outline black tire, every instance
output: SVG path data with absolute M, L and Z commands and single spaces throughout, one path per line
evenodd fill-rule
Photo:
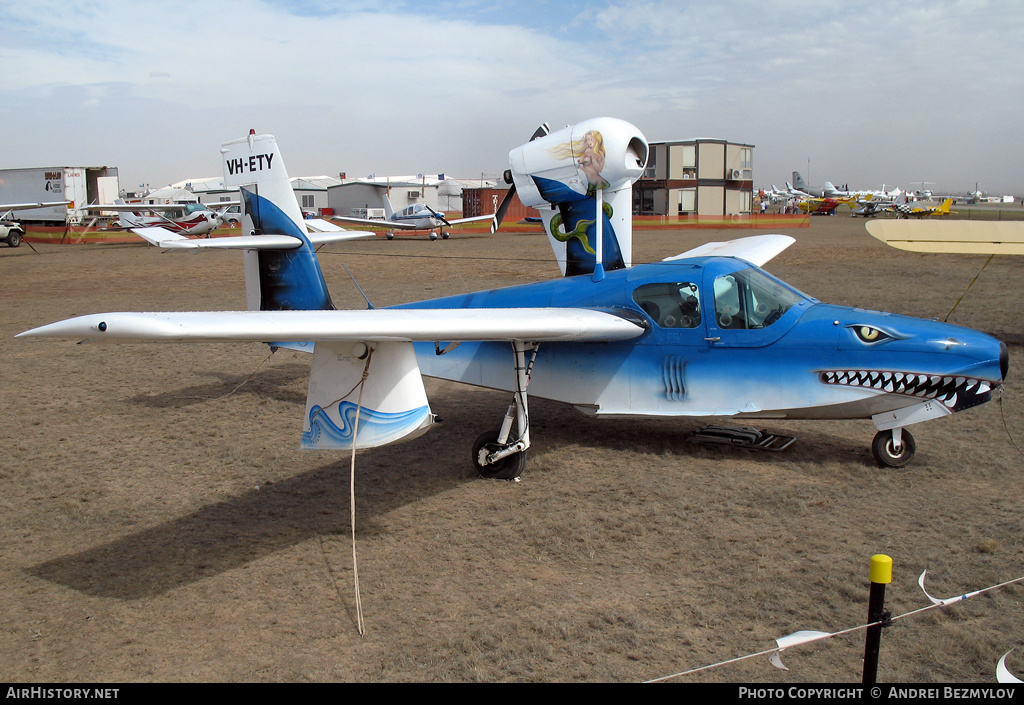
M 894 449 L 891 431 L 882 431 L 876 434 L 872 443 L 872 454 L 880 467 L 889 467 L 894 468 L 903 467 L 910 463 L 916 452 L 916 443 L 912 435 L 905 428 L 902 432 L 902 445 L 898 452 Z
M 442 231 L 441 235 L 442 239 L 449 239 L 449 233 L 445 232 Z
M 9 232 L 7 239 L 7 243 L 9 247 L 14 248 L 18 247 L 21 243 L 22 239 L 22 235 L 17 231 L 13 230 Z
M 389 240 L 393 240 L 395 236 L 393 232 L 389 232 L 388 234 L 387 232 L 386 238 Z
M 487 432 L 478 437 L 473 446 L 472 457 L 473 465 L 482 478 L 495 479 L 513 480 L 520 477 L 526 462 L 526 451 L 519 452 L 506 457 L 491 465 L 481 464 L 479 458 L 480 452 L 485 449 L 491 451 L 498 449 L 497 439 L 501 429 Z

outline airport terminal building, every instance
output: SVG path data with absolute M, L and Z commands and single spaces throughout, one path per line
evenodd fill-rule
M 651 142 L 647 168 L 643 176 L 634 186 L 635 212 L 639 215 L 700 216 L 750 215 L 753 207 L 753 145 L 731 142 L 719 139 L 691 139 L 677 141 Z

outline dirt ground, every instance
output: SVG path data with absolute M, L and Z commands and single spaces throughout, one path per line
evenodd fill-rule
M 645 681 L 772 648 L 775 639 L 799 630 L 838 631 L 866 622 L 869 557 L 884 552 L 895 561 L 887 605 L 895 616 L 929 605 L 916 580 L 927 568 L 929 593 L 946 598 L 1024 576 L 1022 531 L 1024 418 L 1020 369 L 1024 259 L 912 254 L 889 249 L 866 234 L 863 221 L 837 215 L 789 232 L 798 242 L 765 268 L 822 301 L 943 319 L 966 292 L 949 321 L 987 331 L 1010 344 L 1011 370 L 1002 400 L 914 428 L 918 457 L 904 470 L 879 470 L 870 456 L 870 421 L 759 423 L 799 440 L 785 452 L 760 454 L 683 442 L 704 420 L 593 420 L 557 403 L 531 400 L 533 446 L 521 483 L 478 480 L 468 460 L 474 438 L 496 425 L 510 400 L 507 394 L 428 380 L 432 407 L 445 421 L 416 442 L 360 453 L 356 472 L 358 573 L 366 635 L 357 633 L 349 511 L 349 456 L 298 450 L 309 357 L 256 345 L 112 345 L 12 339 L 20 331 L 77 314 L 126 310 L 209 310 L 245 308 L 240 253 L 166 254 L 144 245 L 0 247 L 6 304 L 0 338 L 3 415 L 0 469 L 0 680 L 12 682 L 463 681 Z M 558 276 L 545 238 L 540 234 L 458 235 L 433 243 L 421 235 L 332 245 L 320 255 L 337 306 L 365 306 L 345 267 L 377 306 Z M 1024 640 L 1024 588 L 1017 584 L 897 622 L 884 632 L 878 676 L 882 682 L 993 682 L 997 659 Z M 782 672 L 764 656 L 673 679 L 677 682 L 860 682 L 864 640 L 859 633 L 788 650 Z M 708 241 L 756 235 L 755 231 L 638 231 L 634 261 L 654 261 Z M 1024 651 L 1009 656 L 1010 671 L 1024 677 Z

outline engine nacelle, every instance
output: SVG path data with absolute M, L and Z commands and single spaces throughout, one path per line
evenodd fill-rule
M 524 205 L 537 208 L 548 208 L 560 202 L 548 200 L 537 185 L 537 178 L 559 182 L 579 195 L 592 194 L 594 190 L 616 191 L 632 185 L 644 172 L 648 156 L 648 144 L 643 134 L 632 124 L 616 118 L 594 118 L 549 134 L 512 150 L 509 155 L 510 170 L 520 199 Z
M 623 120 L 605 117 L 590 119 L 534 140 L 511 151 L 509 157 L 511 176 L 521 202 L 540 211 L 549 240 L 563 274 L 567 276 L 595 272 L 597 268 L 597 252 L 601 253 L 601 271 L 607 271 L 631 266 L 631 242 L 633 203 L 632 184 L 643 175 L 649 154 L 648 142 L 638 128 Z

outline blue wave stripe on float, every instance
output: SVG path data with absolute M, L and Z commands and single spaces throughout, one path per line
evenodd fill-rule
M 405 412 L 385 413 L 364 407 L 359 410 L 359 447 L 374 447 L 398 440 L 421 426 L 426 420 L 429 414 L 429 407 L 425 405 Z M 302 433 L 302 447 L 313 449 L 348 449 L 352 447 L 357 405 L 350 402 L 342 402 L 338 407 L 339 424 L 318 404 L 310 408 L 310 430 Z

